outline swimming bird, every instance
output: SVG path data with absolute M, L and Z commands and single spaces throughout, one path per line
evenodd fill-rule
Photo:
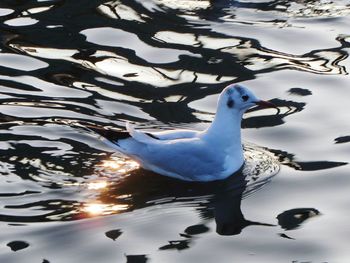
M 268 107 L 275 107 L 272 103 L 258 99 L 251 91 L 241 85 L 235 84 L 231 84 L 222 91 L 218 99 L 216 114 L 212 122 L 208 128 L 203 131 L 187 130 L 177 130 L 153 132 L 145 132 L 134 129 L 128 122 L 126 125 L 127 132 L 123 132 L 90 126 L 88 128 L 99 134 L 104 142 L 116 150 L 126 155 L 140 164 L 141 167 L 159 174 L 187 181 L 211 181 L 224 179 L 241 169 L 244 163 L 243 149 L 241 139 L 241 122 L 244 112 L 248 109 L 256 105 Z

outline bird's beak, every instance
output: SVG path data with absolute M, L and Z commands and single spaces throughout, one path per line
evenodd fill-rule
M 260 101 L 256 101 L 255 104 L 259 105 L 259 106 L 267 108 L 268 107 L 272 108 L 276 108 L 278 107 L 274 104 L 270 102 L 261 100 Z

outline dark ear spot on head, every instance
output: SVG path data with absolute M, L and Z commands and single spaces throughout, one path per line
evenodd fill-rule
M 234 106 L 234 102 L 230 97 L 227 102 L 227 106 L 230 108 L 232 108 Z

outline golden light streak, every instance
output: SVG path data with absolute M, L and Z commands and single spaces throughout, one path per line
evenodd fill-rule
M 105 160 L 104 162 L 103 160 L 102 166 L 106 168 L 117 170 L 119 168 L 120 168 L 121 165 L 117 162 L 112 160 Z
M 105 181 L 98 181 L 94 182 L 91 182 L 87 183 L 87 188 L 91 190 L 97 190 L 106 188 L 108 185 L 109 184 Z
M 127 160 L 119 158 L 117 159 L 113 159 L 113 156 L 112 159 L 106 160 L 105 160 L 99 165 L 98 166 L 103 168 L 104 170 L 116 172 L 120 174 L 125 174 L 133 170 L 138 169 L 140 165 L 136 162 L 132 160 L 127 159 Z
M 117 213 L 124 210 L 128 209 L 129 206 L 125 204 L 112 204 L 94 203 L 88 203 L 83 207 L 83 211 L 93 216 L 102 215 L 108 215 Z

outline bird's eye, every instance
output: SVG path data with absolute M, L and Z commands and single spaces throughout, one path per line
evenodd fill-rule
M 249 96 L 247 95 L 243 95 L 242 97 L 243 101 L 247 101 L 249 98 Z

